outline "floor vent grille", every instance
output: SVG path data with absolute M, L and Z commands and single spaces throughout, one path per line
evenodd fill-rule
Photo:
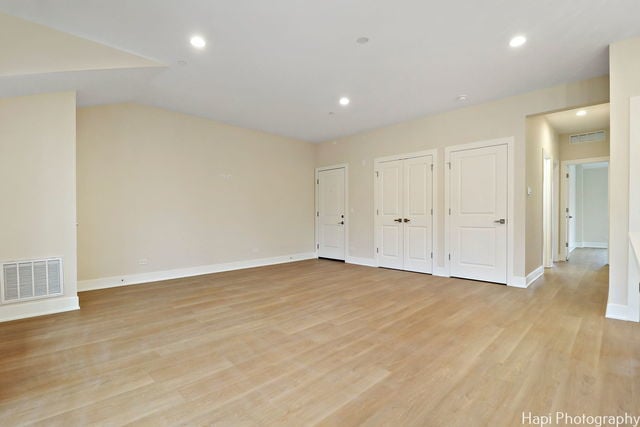
M 62 258 L 45 259 L 2 263 L 2 274 L 0 277 L 2 284 L 1 288 L 2 294 L 2 303 L 9 303 L 61 295 L 63 291 Z

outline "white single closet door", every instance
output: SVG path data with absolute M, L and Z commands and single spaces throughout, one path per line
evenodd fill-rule
M 451 169 L 450 174 L 450 234 L 449 238 L 451 276 L 507 284 L 507 231 L 510 224 L 507 224 L 508 188 L 508 149 L 505 144 L 483 148 L 455 151 L 450 154 Z

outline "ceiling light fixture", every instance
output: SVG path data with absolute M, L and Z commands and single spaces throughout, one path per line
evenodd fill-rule
M 524 35 L 519 35 L 514 37 L 510 40 L 509 45 L 514 48 L 523 46 L 527 41 L 527 39 Z
M 585 116 L 587 115 L 587 111 L 585 110 L 581 110 L 577 112 L 576 111 L 576 116 Z
M 365 44 L 369 42 L 369 38 L 365 37 L 360 37 L 355 41 L 359 44 Z
M 190 42 L 192 46 L 198 49 L 202 49 L 206 46 L 206 42 L 203 37 L 199 36 L 195 36 L 191 37 Z
M 457 101 L 460 102 L 466 102 L 468 100 L 468 96 L 464 94 L 457 96 Z
M 339 103 L 341 106 L 345 106 L 349 105 L 350 101 L 350 99 L 346 97 L 342 97 L 339 99 Z

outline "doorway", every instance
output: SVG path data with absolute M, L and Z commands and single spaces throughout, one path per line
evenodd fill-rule
M 563 162 L 563 182 L 564 232 L 565 242 L 563 252 L 563 256 L 566 261 L 570 261 L 573 252 L 579 248 L 607 249 L 609 240 L 608 193 L 609 157 L 583 159 Z
M 557 235 L 557 217 L 553 214 L 557 209 L 555 205 L 556 183 L 554 178 L 557 174 L 558 166 L 549 153 L 543 151 L 543 264 L 544 268 L 549 268 L 553 267 L 554 258 L 554 254 L 557 254 L 557 239 L 553 238 Z

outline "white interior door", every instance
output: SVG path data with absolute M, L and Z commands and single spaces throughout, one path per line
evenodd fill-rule
M 432 204 L 433 200 L 432 187 L 432 173 L 431 166 L 433 162 L 431 155 L 403 160 L 404 176 L 404 213 L 403 217 L 404 237 L 404 252 L 403 257 L 405 270 L 427 273 L 432 273 Z
M 481 148 L 457 151 L 452 152 L 450 156 L 450 224 L 449 249 L 451 276 L 501 283 L 507 283 L 507 230 L 508 183 L 508 151 L 507 144 Z
M 403 269 L 404 265 L 403 224 L 403 165 L 402 160 L 395 160 L 381 163 L 378 170 L 378 206 L 377 210 L 378 226 L 378 262 L 379 266 L 388 268 Z
M 339 168 L 337 169 L 318 171 L 318 209 L 317 213 L 318 225 L 318 256 L 322 258 L 327 258 L 341 260 L 345 260 L 345 168 Z
M 378 250 L 378 266 L 427 273 L 432 273 L 432 241 L 433 231 L 432 218 L 433 198 L 432 155 L 428 155 L 405 159 L 386 161 L 379 164 L 377 181 L 378 197 L 377 216 Z

